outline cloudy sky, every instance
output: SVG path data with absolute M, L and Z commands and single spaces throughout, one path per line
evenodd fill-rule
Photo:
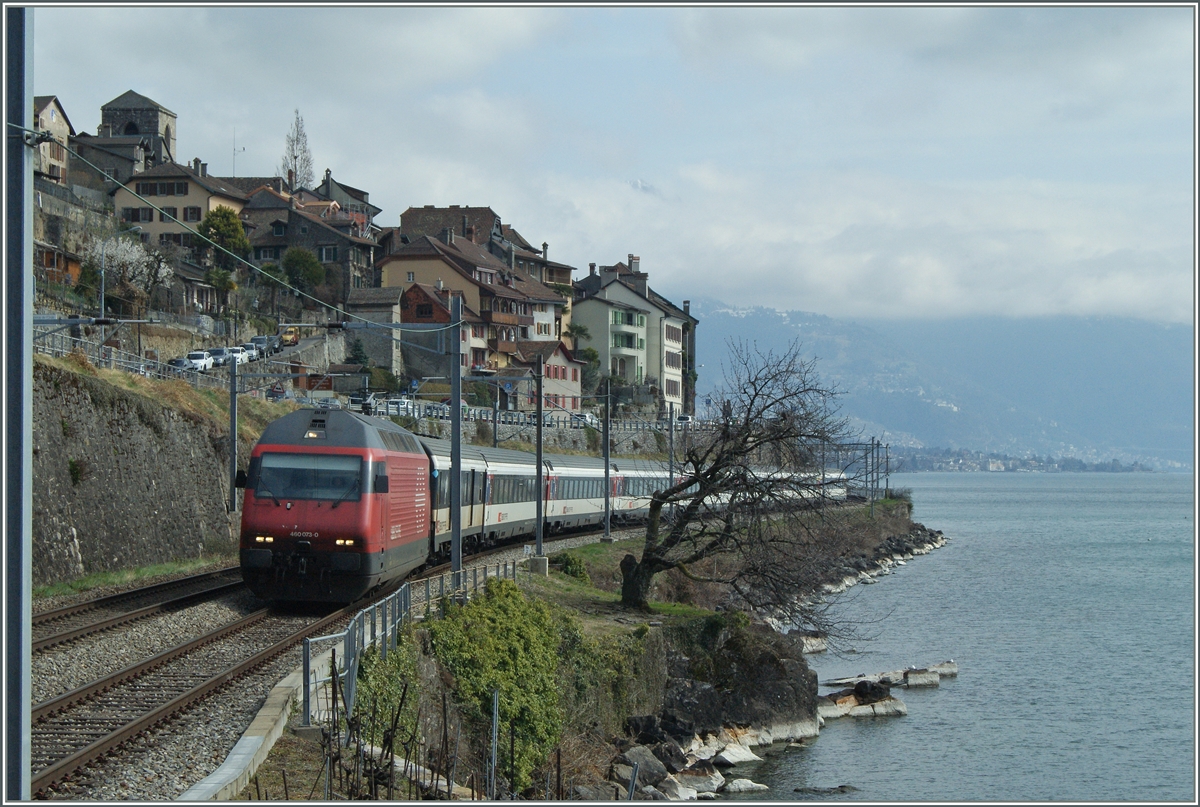
M 303 116 L 317 171 L 369 192 L 384 225 L 394 225 L 407 206 L 488 205 L 533 243 L 550 242 L 550 258 L 582 268 L 639 255 L 654 287 L 673 298 L 702 297 L 852 318 L 1075 314 L 1193 322 L 1195 47 L 1192 8 L 488 8 L 78 7 L 35 10 L 34 92 L 58 96 L 77 131 L 96 132 L 102 104 L 133 88 L 177 113 L 179 158 L 201 157 L 218 176 L 231 173 L 236 130 L 238 175 L 274 175 L 296 107 Z

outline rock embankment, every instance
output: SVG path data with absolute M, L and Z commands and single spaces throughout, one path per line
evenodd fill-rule
M 37 361 L 33 368 L 33 583 L 39 585 L 71 580 L 86 574 L 227 552 L 234 544 L 238 515 L 227 513 L 228 481 L 228 432 L 200 418 L 114 386 L 92 376 L 74 373 Z M 239 457 L 248 457 L 251 445 L 243 441 L 238 448 Z
M 914 521 L 909 532 L 903 535 L 891 536 L 882 541 L 873 553 L 845 559 L 829 569 L 822 578 L 818 591 L 825 594 L 839 593 L 859 583 L 873 584 L 878 576 L 891 574 L 897 566 L 906 565 L 907 561 L 945 545 L 947 538 L 940 530 L 932 530 Z

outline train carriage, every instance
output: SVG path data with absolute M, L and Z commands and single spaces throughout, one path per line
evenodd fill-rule
M 552 456 L 544 458 L 548 480 L 544 517 L 546 528 L 551 531 L 558 531 L 603 523 L 605 494 L 604 489 L 604 467 L 603 460 L 590 457 L 568 456 Z M 610 485 L 615 476 L 610 473 Z

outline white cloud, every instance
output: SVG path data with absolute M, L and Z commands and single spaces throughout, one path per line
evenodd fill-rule
M 532 242 L 550 241 L 552 258 L 586 269 L 638 253 L 659 292 L 844 316 L 936 316 L 972 313 L 1103 313 L 1190 322 L 1192 291 L 1192 48 L 1189 9 L 902 8 L 666 9 L 470 8 L 75 7 L 35 11 L 35 92 L 58 94 L 77 129 L 95 131 L 101 104 L 131 88 L 178 112 L 179 158 L 202 157 L 218 175 L 229 170 L 236 127 L 239 175 L 273 174 L 295 107 L 303 114 L 317 169 L 369 192 L 389 225 L 410 205 L 488 205 Z

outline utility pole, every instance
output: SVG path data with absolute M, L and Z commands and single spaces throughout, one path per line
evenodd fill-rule
M 669 478 L 668 487 L 672 487 L 675 482 L 674 478 L 675 474 L 674 467 L 674 424 L 675 418 L 673 401 L 668 404 L 668 442 L 669 464 Z M 672 501 L 670 512 L 672 523 L 674 522 L 675 516 L 675 506 Z
M 536 479 L 536 556 L 540 558 L 544 556 L 543 547 L 544 493 L 543 468 L 543 390 L 544 358 L 539 355 L 535 380 L 536 398 L 536 464 L 537 468 Z
M 230 403 L 229 407 L 230 419 L 230 434 L 229 497 L 228 512 L 235 512 L 237 508 L 236 476 L 237 470 L 237 359 L 235 355 L 230 355 L 229 362 Z
M 604 542 L 612 542 L 610 525 L 611 521 L 610 439 L 611 401 L 611 377 L 605 377 L 606 386 L 603 431 L 602 437 L 603 445 L 605 499 L 604 522 Z
M 4 554 L 5 606 L 4 610 L 5 676 L 4 720 L 5 802 L 31 799 L 31 741 L 32 487 L 32 399 L 33 293 L 32 282 L 33 234 L 33 143 L 24 132 L 33 128 L 33 8 L 5 7 L 6 104 L 5 189 L 5 218 L 4 375 L 5 517 Z
M 499 405 L 499 382 L 496 382 L 493 403 L 493 418 L 492 422 L 493 430 L 493 448 L 498 447 L 498 435 L 499 423 L 498 419 Z
M 451 294 L 451 313 L 453 326 L 449 333 L 452 345 L 448 352 L 450 357 L 451 405 L 450 420 L 452 433 L 451 442 L 450 518 L 451 522 L 451 570 L 453 578 L 453 588 L 457 592 L 462 584 L 461 499 L 461 370 L 461 327 L 462 323 L 461 296 Z

